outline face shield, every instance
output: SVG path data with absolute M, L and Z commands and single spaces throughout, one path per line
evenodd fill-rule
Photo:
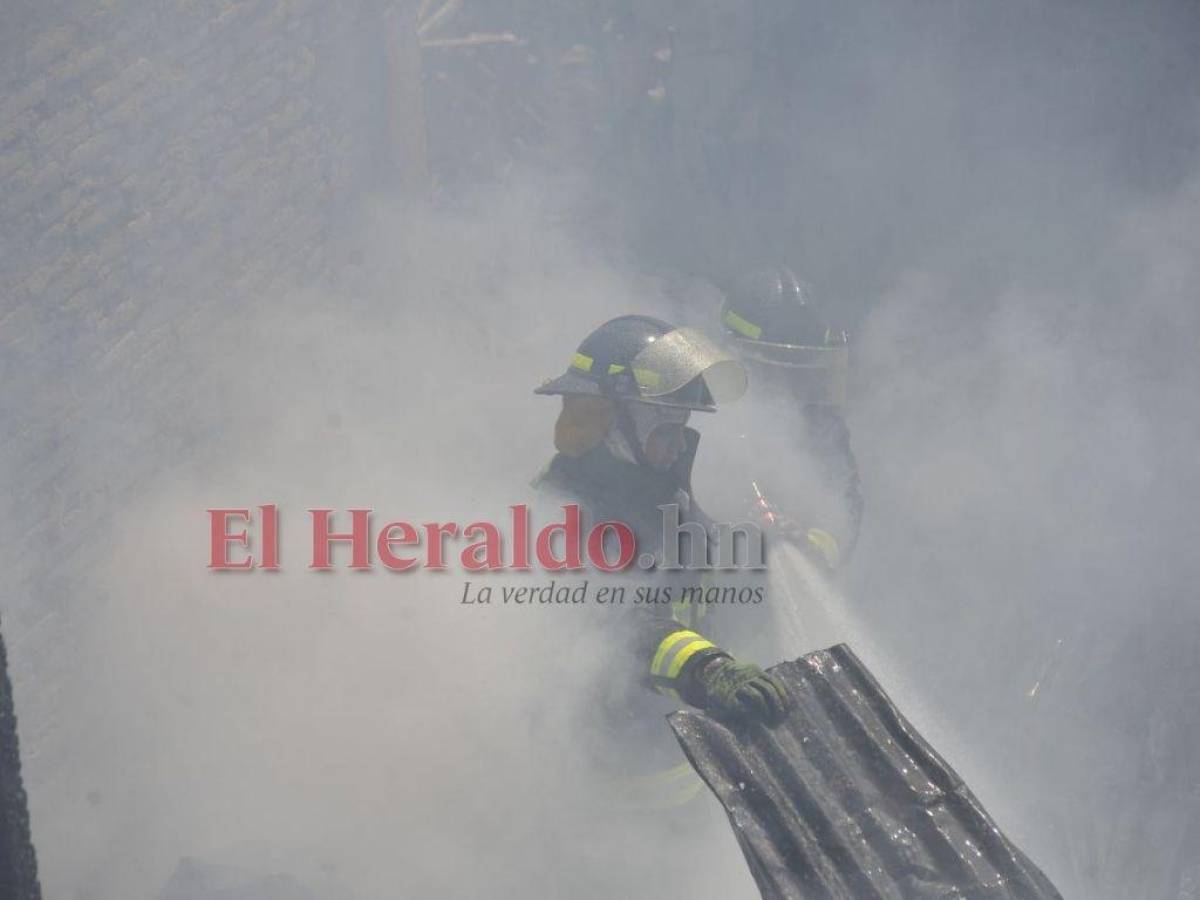
M 804 346 L 753 341 L 737 341 L 738 346 L 747 360 L 767 366 L 770 380 L 784 386 L 803 403 L 842 406 L 846 402 L 849 348 L 844 344 L 825 346 Z
M 710 409 L 716 405 L 734 401 L 743 395 L 747 386 L 747 371 L 738 360 L 702 333 L 690 328 L 679 328 L 649 339 L 631 364 L 641 401 L 699 409 Z

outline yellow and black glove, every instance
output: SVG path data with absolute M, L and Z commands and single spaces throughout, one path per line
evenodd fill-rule
M 675 697 L 723 718 L 773 723 L 781 720 L 787 708 L 787 694 L 783 684 L 756 665 L 741 663 L 699 633 L 685 629 L 678 629 L 665 636 L 656 649 L 651 662 L 650 681 L 659 692 Z
M 754 664 L 740 663 L 728 656 L 722 656 L 709 661 L 693 676 L 704 691 L 702 706 L 706 710 L 721 718 L 776 724 L 784 718 L 789 704 L 787 692 L 783 683 Z

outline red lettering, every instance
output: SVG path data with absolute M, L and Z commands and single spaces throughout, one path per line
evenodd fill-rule
M 513 531 L 513 558 L 511 568 L 515 570 L 530 570 L 529 553 L 529 513 L 527 505 L 521 504 L 511 506 Z
M 310 509 L 309 513 L 313 516 L 313 548 L 312 561 L 309 568 L 321 570 L 331 569 L 330 556 L 331 544 L 336 541 L 346 541 L 352 544 L 352 569 L 370 569 L 369 520 L 371 509 L 351 509 L 352 529 L 350 533 L 331 533 L 330 528 L 331 509 Z
M 248 526 L 252 521 L 249 509 L 209 509 L 211 530 L 210 545 L 210 559 L 209 568 L 219 570 L 243 570 L 252 568 L 254 561 L 252 557 L 248 557 L 240 562 L 234 563 L 228 560 L 228 545 L 235 541 L 248 550 L 250 545 L 248 529 L 232 535 L 228 533 L 228 520 L 230 516 L 238 516 L 244 519 Z
M 460 558 L 463 568 L 469 571 L 492 570 L 503 568 L 503 562 L 501 557 L 502 539 L 499 529 L 492 523 L 482 521 L 469 524 L 463 530 L 463 537 L 468 538 L 482 534 L 482 539 L 465 547 L 461 553 Z
M 429 543 L 427 554 L 427 569 L 441 570 L 446 568 L 444 561 L 444 545 L 443 536 L 447 535 L 452 537 L 458 535 L 458 523 L 428 523 L 424 525 Z
M 263 559 L 258 568 L 272 570 L 279 569 L 278 554 L 278 513 L 276 504 L 259 506 L 262 513 L 262 549 Z
M 419 545 L 420 538 L 418 532 L 409 522 L 398 521 L 387 524 L 380 532 L 377 543 L 377 553 L 384 565 L 395 571 L 406 571 L 417 564 L 417 559 L 412 557 L 398 557 L 393 551 L 393 544 L 404 545 Z M 392 536 L 395 530 L 401 531 L 399 537 Z
M 596 524 L 589 533 L 587 547 L 589 559 L 596 569 L 606 572 L 614 572 L 626 569 L 633 561 L 636 550 L 636 540 L 632 529 L 625 523 L 614 521 L 604 521 Z M 618 558 L 614 564 L 608 562 L 604 544 L 605 532 L 610 530 L 617 538 L 619 547 Z
M 549 524 L 539 531 L 536 542 L 536 553 L 540 566 L 547 571 L 576 570 L 583 568 L 580 543 L 581 526 L 580 521 L 580 509 L 578 504 L 563 505 L 565 522 Z M 556 533 L 562 533 L 564 540 L 564 558 L 560 560 L 553 555 L 553 538 Z

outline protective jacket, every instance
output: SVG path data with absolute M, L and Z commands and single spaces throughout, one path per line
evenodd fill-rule
M 687 447 L 669 470 L 658 471 L 620 459 L 603 442 L 578 458 L 558 453 L 535 482 L 536 487 L 563 500 L 578 502 L 586 522 L 619 521 L 629 525 L 636 535 L 638 555 L 652 554 L 661 561 L 663 552 L 663 515 L 661 505 L 677 504 L 680 523 L 697 522 L 709 532 L 712 521 L 692 498 L 691 471 L 700 435 L 690 428 L 684 430 Z M 636 681 L 665 695 L 698 703 L 697 688 L 690 677 L 700 664 L 721 652 L 693 627 L 705 615 L 706 607 L 683 596 L 683 589 L 696 586 L 697 576 L 686 572 L 652 574 L 642 571 L 630 576 L 632 583 L 657 587 L 654 602 L 637 602 L 637 596 L 626 599 L 627 610 L 615 612 L 613 628 L 631 665 L 636 669 Z M 692 552 L 702 552 L 683 541 L 681 560 L 685 566 Z
M 822 521 L 810 523 L 833 535 L 837 541 L 840 559 L 844 563 L 858 541 L 863 516 L 864 504 L 857 462 L 852 449 L 849 429 L 839 409 L 828 404 L 805 404 L 799 410 L 808 440 L 805 449 L 820 467 L 823 478 L 830 491 L 840 501 L 835 509 Z
M 563 408 L 555 427 L 555 445 L 560 451 L 534 484 L 559 503 L 578 503 L 586 531 L 602 521 L 621 522 L 634 532 L 636 565 L 604 588 L 613 592 L 601 607 L 599 590 L 591 607 L 589 637 L 602 639 L 603 668 L 595 682 L 597 695 L 583 705 L 592 738 L 580 742 L 593 751 L 595 768 L 612 782 L 608 795 L 624 791 L 634 807 L 673 806 L 695 794 L 701 786 L 665 726 L 664 716 L 684 702 L 727 716 L 776 721 L 787 703 L 780 687 L 756 665 L 739 661 L 711 641 L 696 626 L 712 601 L 710 572 L 689 568 L 692 556 L 710 551 L 711 522 L 692 498 L 691 469 L 700 435 L 682 426 L 690 411 L 711 411 L 745 392 L 745 367 L 706 336 L 647 316 L 617 317 L 599 326 L 581 342 L 564 373 L 538 387 L 534 393 L 563 396 Z M 669 468 L 661 470 L 647 453 L 649 438 L 665 425 L 678 430 L 667 433 L 672 453 L 681 437 L 683 448 Z M 692 536 L 664 553 L 664 506 L 674 504 L 676 525 Z M 729 602 L 762 602 L 763 591 L 732 589 Z M 650 566 L 644 560 L 678 560 L 682 567 Z

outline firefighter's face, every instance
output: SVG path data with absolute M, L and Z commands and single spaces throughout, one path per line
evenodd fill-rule
M 641 447 L 643 460 L 647 466 L 660 471 L 668 469 L 674 464 L 686 447 L 684 427 L 689 419 L 689 409 L 646 403 L 632 403 L 629 408 L 636 437 Z
M 682 422 L 664 422 L 656 426 L 650 433 L 645 442 L 644 454 L 647 464 L 658 470 L 668 470 L 677 460 L 686 448 L 684 425 L 686 421 L 686 417 Z

